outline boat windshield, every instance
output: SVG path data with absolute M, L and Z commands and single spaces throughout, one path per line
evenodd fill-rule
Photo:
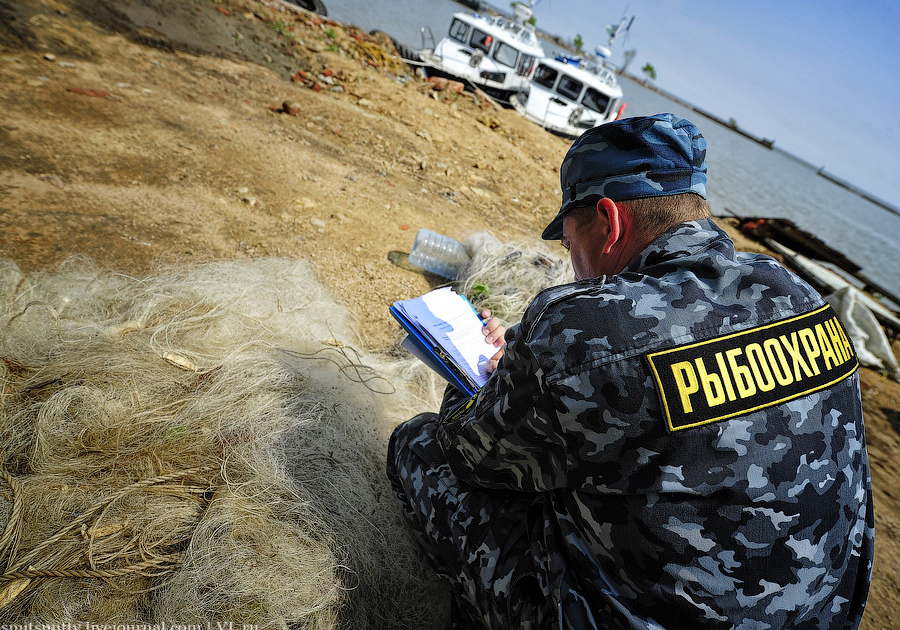
M 455 17 L 451 24 L 449 32 L 449 36 L 453 39 L 462 43 L 466 44 L 469 29 L 469 25 Z
M 497 45 L 494 51 L 493 58 L 502 64 L 511 67 L 515 68 L 518 55 L 518 51 L 511 46 L 501 41 Z
M 594 72 L 602 82 L 612 87 L 616 85 L 617 83 L 615 76 L 610 70 L 604 67 L 596 67 L 592 69 Z
M 593 88 L 588 88 L 585 93 L 582 102 L 584 106 L 598 113 L 605 113 L 609 105 L 610 100 L 608 96 Z
M 532 80 L 536 83 L 547 88 L 552 89 L 558 75 L 557 71 L 543 64 L 539 64 Z
M 513 37 L 518 40 L 526 44 L 533 46 L 538 46 L 539 44 L 533 29 L 527 26 L 510 21 L 502 17 L 497 17 L 493 19 L 495 25 L 503 29 Z
M 557 87 L 557 92 L 562 95 L 573 100 L 577 100 L 583 86 L 581 82 L 574 79 L 566 75 L 562 75 L 562 76 Z
M 483 52 L 487 53 L 493 40 L 492 36 L 477 29 L 473 29 L 472 35 L 469 43 L 474 48 Z

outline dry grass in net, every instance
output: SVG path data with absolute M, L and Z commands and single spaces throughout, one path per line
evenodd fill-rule
M 527 306 L 536 294 L 545 288 L 573 281 L 574 275 L 568 258 L 551 253 L 538 243 L 503 243 L 489 233 L 482 232 L 471 235 L 464 244 L 471 257 L 471 261 L 457 283 L 459 291 L 467 296 L 478 310 L 489 309 L 496 316 L 509 324 L 519 322 Z

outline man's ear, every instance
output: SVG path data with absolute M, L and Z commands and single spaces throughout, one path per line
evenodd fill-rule
M 621 211 L 614 201 L 608 198 L 604 197 L 597 202 L 597 211 L 599 215 L 605 219 L 609 227 L 605 237 L 602 242 L 602 253 L 609 254 L 615 244 L 618 242 L 622 235 L 622 223 Z

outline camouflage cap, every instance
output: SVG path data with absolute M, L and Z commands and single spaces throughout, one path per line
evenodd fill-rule
M 694 123 L 669 113 L 663 113 L 652 116 L 621 119 L 588 130 L 575 141 L 563 160 L 560 171 L 562 203 L 558 214 L 542 233 L 544 240 L 557 240 L 562 238 L 563 218 L 568 211 L 576 207 L 594 203 L 604 196 L 615 201 L 687 193 L 695 193 L 706 199 L 706 141 Z

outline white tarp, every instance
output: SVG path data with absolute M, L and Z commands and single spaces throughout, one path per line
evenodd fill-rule
M 886 336 L 871 310 L 859 299 L 859 291 L 853 287 L 847 286 L 836 291 L 826 298 L 838 314 L 855 346 L 859 361 L 863 365 L 886 371 L 895 380 L 900 381 L 900 367 Z

